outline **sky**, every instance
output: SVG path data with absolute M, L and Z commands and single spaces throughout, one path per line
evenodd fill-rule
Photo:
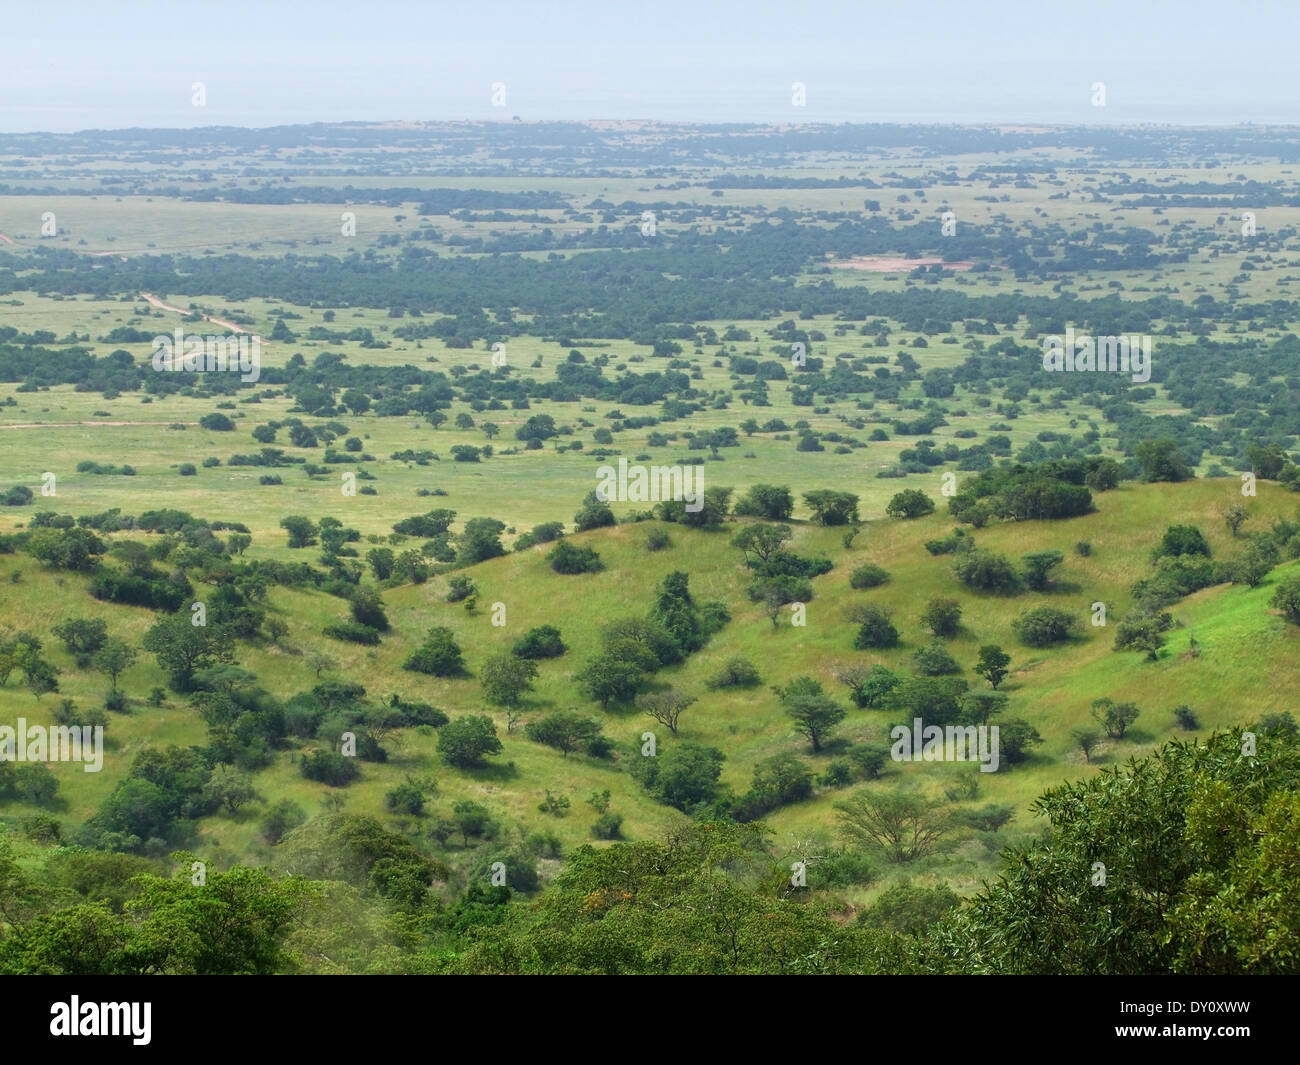
M 644 0 L 460 0 L 312 0 L 225 0 L 0 0 L 0 132 L 227 125 L 259 127 L 318 121 L 651 119 L 686 122 L 1164 123 L 1185 125 L 1300 124 L 1300 65 L 1292 56 L 1300 28 L 1300 2 L 1183 2 L 1015 0 L 1000 3 L 897 1 Z M 493 105 L 493 84 L 504 84 L 504 106 Z M 1105 106 L 1096 105 L 1096 83 L 1104 84 Z M 804 104 L 795 104 L 795 82 L 804 85 Z M 203 106 L 195 105 L 195 82 L 203 84 Z

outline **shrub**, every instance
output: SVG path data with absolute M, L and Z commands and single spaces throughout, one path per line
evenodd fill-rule
M 915 518 L 933 513 L 935 509 L 933 501 L 921 491 L 914 489 L 908 489 L 896 494 L 891 500 L 886 509 L 887 516 L 898 518 Z
M 592 837 L 602 840 L 616 840 L 621 839 L 621 826 L 624 820 L 623 815 L 612 812 L 605 812 L 598 817 L 591 830 Z
M 731 687 L 752 687 L 760 684 L 760 675 L 757 667 L 743 657 L 736 656 L 730 659 L 719 672 L 708 680 L 707 686 L 714 690 Z
M 1077 623 L 1074 617 L 1055 607 L 1043 606 L 1023 613 L 1011 626 L 1018 636 L 1026 645 L 1033 647 L 1045 647 L 1068 640 L 1073 634 Z
M 897 646 L 900 641 L 898 631 L 890 620 L 890 613 L 882 607 L 870 606 L 863 611 L 860 627 L 854 641 L 854 647 L 859 650 L 868 649 L 882 649 Z
M 379 644 L 381 635 L 379 631 L 367 625 L 352 621 L 347 621 L 326 626 L 323 631 L 325 635 L 335 639 L 371 646 Z
M 542 659 L 562 656 L 567 649 L 561 638 L 560 630 L 554 626 L 544 625 L 532 629 L 517 641 L 512 648 L 512 653 L 518 657 L 526 659 Z
M 456 676 L 463 672 L 462 652 L 455 640 L 452 630 L 444 626 L 435 626 L 429 630 L 423 643 L 411 653 L 403 664 L 404 669 L 442 677 Z
M 861 590 L 881 586 L 889 580 L 889 575 L 883 568 L 875 564 L 864 564 L 853 571 L 850 577 L 850 586 L 854 589 Z
M 954 599 L 936 597 L 929 601 L 922 613 L 921 621 L 937 637 L 954 637 L 960 630 L 962 611 L 960 604 Z
M 960 673 L 961 668 L 941 640 L 936 639 L 916 651 L 913 657 L 913 665 L 918 673 L 928 676 L 936 676 Z
M 670 536 L 664 529 L 656 528 L 649 531 L 646 537 L 645 544 L 647 551 L 654 552 L 668 548 L 672 546 L 672 541 Z
M 566 541 L 560 541 L 545 558 L 556 573 L 570 575 L 601 571 L 604 567 L 597 552 L 591 547 L 579 547 Z
M 343 787 L 360 776 L 360 771 L 355 759 L 333 751 L 317 748 L 304 753 L 300 762 L 301 774 L 308 779 L 326 784 L 333 787 Z
M 1006 557 L 984 549 L 975 549 L 958 556 L 953 565 L 953 572 L 961 583 L 975 590 L 987 592 L 1011 592 L 1020 588 L 1020 581 L 1014 566 Z

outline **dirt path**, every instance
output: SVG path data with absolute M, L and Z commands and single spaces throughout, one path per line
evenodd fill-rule
M 0 240 L 10 245 L 16 245 L 16 242 L 6 235 L 0 232 Z
M 142 293 L 141 297 L 157 308 L 185 315 L 192 313 L 185 309 L 166 304 L 150 293 Z M 251 330 L 246 329 L 232 322 L 209 315 L 201 315 L 205 320 L 237 333 L 247 333 L 254 335 Z M 262 340 L 263 344 L 269 346 L 268 341 Z

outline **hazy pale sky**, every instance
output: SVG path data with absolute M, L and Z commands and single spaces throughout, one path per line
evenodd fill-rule
M 1300 123 L 1300 66 L 1292 56 L 1300 28 L 1299 0 L 1143 2 L 1016 0 L 993 4 L 915 0 L 845 2 L 698 0 L 549 0 L 442 3 L 438 0 L 160 2 L 156 0 L 6 0 L 0 7 L 0 132 L 151 126 L 269 125 L 352 120 L 644 118 L 704 122 L 1006 122 L 1231 124 Z M 792 106 L 793 82 L 806 85 L 806 107 Z M 206 107 L 191 105 L 194 82 L 205 83 Z M 491 105 L 494 82 L 505 83 L 506 107 Z M 1105 83 L 1106 107 L 1092 106 L 1094 82 Z

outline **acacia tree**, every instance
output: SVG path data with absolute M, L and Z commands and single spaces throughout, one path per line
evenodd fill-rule
M 669 728 L 675 736 L 678 732 L 678 725 L 681 714 L 687 707 L 696 701 L 695 697 L 685 695 L 670 688 L 663 691 L 650 692 L 637 696 L 635 705 L 654 719 Z
M 875 792 L 864 789 L 845 801 L 836 804 L 843 836 L 862 845 L 883 850 L 889 860 L 900 864 L 912 861 L 934 851 L 955 826 L 951 814 L 939 804 L 913 795 L 887 791 Z
M 793 720 L 795 731 L 809 739 L 813 753 L 820 752 L 823 742 L 846 715 L 844 708 L 825 694 L 820 683 L 810 677 L 795 678 L 785 689 L 778 691 L 787 715 Z

